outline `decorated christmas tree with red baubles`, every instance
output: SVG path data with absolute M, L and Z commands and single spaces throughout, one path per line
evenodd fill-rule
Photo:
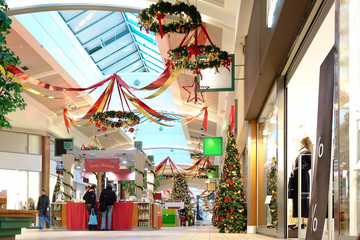
M 215 206 L 213 214 L 213 224 L 218 228 L 221 233 L 227 231 L 230 233 L 237 233 L 245 231 L 247 226 L 247 209 L 243 187 L 242 178 L 240 169 L 239 152 L 238 152 L 234 135 L 229 131 L 228 141 L 226 147 L 226 154 L 224 160 L 224 164 L 218 191 L 215 202 Z

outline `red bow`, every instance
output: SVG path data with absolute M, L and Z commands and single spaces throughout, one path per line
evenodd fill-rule
M 158 13 L 157 14 L 156 18 L 159 22 L 159 29 L 161 37 L 162 39 L 163 37 L 163 32 L 161 20 L 165 18 L 164 17 L 167 15 Z
M 229 60 L 225 60 L 223 65 L 228 69 L 229 72 L 230 70 L 230 68 L 229 67 L 233 61 L 233 59 L 231 58 L 227 59 Z
M 202 47 L 200 47 L 197 45 L 193 45 L 189 47 L 188 46 L 188 50 L 190 53 L 188 57 L 188 61 L 190 59 L 192 55 L 194 55 L 196 59 L 197 56 L 200 56 L 200 50 L 202 50 Z

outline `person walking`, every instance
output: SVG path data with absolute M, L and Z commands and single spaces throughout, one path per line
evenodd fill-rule
M 87 191 L 83 197 L 83 200 L 85 200 L 86 206 L 87 211 L 88 211 L 89 217 L 90 219 L 91 212 L 94 211 L 95 215 L 97 214 L 96 207 L 96 196 L 95 192 L 96 188 L 96 185 L 92 185 L 88 191 Z M 88 229 L 91 231 L 93 230 L 97 230 L 97 225 L 88 225 Z
M 49 228 L 50 226 L 49 216 L 50 204 L 49 198 L 46 194 L 46 191 L 43 189 L 41 193 L 42 194 L 39 198 L 37 208 L 38 212 L 39 210 L 39 215 L 40 229 L 43 230 L 43 221 L 45 217 L 46 227 Z
M 102 213 L 101 230 L 105 230 L 106 216 L 107 213 L 107 226 L 106 230 L 109 231 L 111 228 L 111 223 L 113 207 L 114 202 L 118 201 L 117 200 L 117 197 L 115 193 L 112 188 L 113 188 L 111 184 L 108 184 L 105 189 L 101 192 L 100 199 L 99 198 L 100 205 L 105 205 L 104 207 L 105 208 L 101 207 L 103 210 Z

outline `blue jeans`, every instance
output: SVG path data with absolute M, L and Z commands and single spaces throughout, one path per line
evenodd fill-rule
M 45 218 L 46 225 L 49 226 L 50 226 L 49 218 L 44 216 L 40 216 L 39 219 L 40 229 L 43 229 L 43 218 Z
M 108 214 L 107 221 L 107 230 L 110 230 L 111 228 L 111 219 L 112 217 L 113 205 L 109 205 L 108 207 L 107 205 L 107 210 L 103 212 L 102 213 L 101 229 L 105 229 L 106 218 L 106 214 Z

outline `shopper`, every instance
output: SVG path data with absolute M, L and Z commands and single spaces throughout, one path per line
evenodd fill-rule
M 37 208 L 38 212 L 39 210 L 39 215 L 40 229 L 43 230 L 43 221 L 45 217 L 46 227 L 49 228 L 50 226 L 49 216 L 50 204 L 49 198 L 46 194 L 46 191 L 43 189 L 41 193 L 42 194 L 39 198 Z
M 105 205 L 103 209 L 102 214 L 101 230 L 105 230 L 106 217 L 106 213 L 108 215 L 107 220 L 107 226 L 106 230 L 109 231 L 111 228 L 111 222 L 113 207 L 114 202 L 116 202 L 117 198 L 116 194 L 115 193 L 112 189 L 113 188 L 111 184 L 108 184 L 104 190 L 102 192 L 99 199 L 100 205 Z M 106 205 L 106 209 L 105 207 Z
M 96 185 L 92 185 L 88 191 L 85 194 L 83 198 L 84 199 L 86 204 L 86 208 L 88 212 L 90 218 L 91 212 L 92 211 L 94 211 L 95 215 L 97 214 L 96 207 L 96 196 L 95 192 L 96 188 Z M 91 231 L 92 230 L 97 230 L 97 225 L 88 225 L 88 229 Z

